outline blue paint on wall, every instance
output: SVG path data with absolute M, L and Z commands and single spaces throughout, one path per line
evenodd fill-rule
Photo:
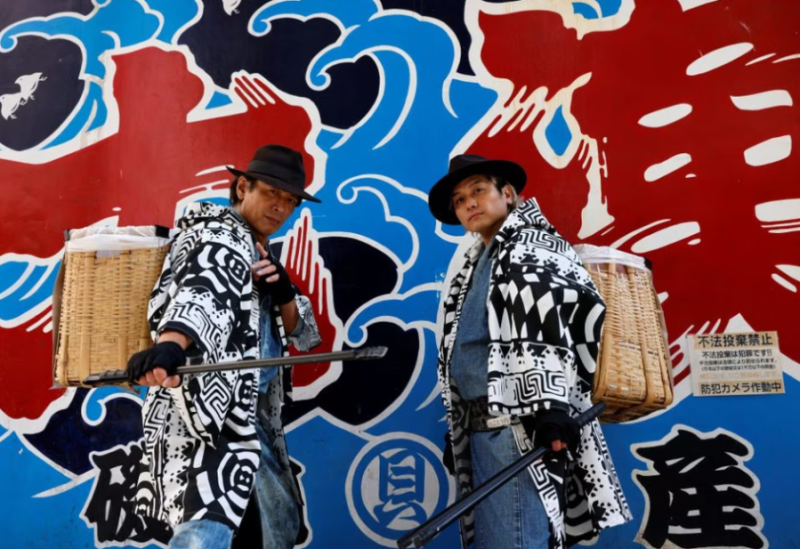
M 545 137 L 555 153 L 560 156 L 564 154 L 572 140 L 572 133 L 564 117 L 562 107 L 558 107 L 554 113 L 552 118 L 545 130 Z

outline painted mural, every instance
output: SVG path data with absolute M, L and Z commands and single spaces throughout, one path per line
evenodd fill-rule
M 569 241 L 611 246 L 649 257 L 668 322 L 677 398 L 671 409 L 638 422 L 606 426 L 606 435 L 635 519 L 593 540 L 599 548 L 796 547 L 800 529 L 786 495 L 800 492 L 800 469 L 789 465 L 800 453 L 795 433 L 800 375 L 800 154 L 800 113 L 800 4 L 795 0 L 439 0 L 26 0 L 0 6 L 0 547 L 159 547 L 170 537 L 165 526 L 141 522 L 132 514 L 131 482 L 139 456 L 141 394 L 115 389 L 52 389 L 52 292 L 63 249 L 63 230 L 92 225 L 173 224 L 188 204 L 199 201 L 227 203 L 226 165 L 243 165 L 263 143 L 281 143 L 302 151 L 313 191 L 323 204 L 302 205 L 277 237 L 283 263 L 314 304 L 324 341 L 321 351 L 387 344 L 389 356 L 374 363 L 329 363 L 294 369 L 294 405 L 286 409 L 288 441 L 307 506 L 305 548 L 392 547 L 401 535 L 431 517 L 454 499 L 453 486 L 441 462 L 445 426 L 435 373 L 439 293 L 470 236 L 433 220 L 425 196 L 454 154 L 466 152 L 513 160 L 525 166 L 531 182 L 526 190 Z M 786 395 L 693 398 L 686 335 L 776 329 L 780 335 Z M 445 532 L 430 547 L 457 547 L 456 531 Z

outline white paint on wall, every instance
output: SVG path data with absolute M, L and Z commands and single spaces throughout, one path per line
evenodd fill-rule
M 772 90 L 743 96 L 731 96 L 731 99 L 735 106 L 741 110 L 750 111 L 755 111 L 784 106 L 793 106 L 793 99 L 787 90 Z
M 787 265 L 776 265 L 777 268 L 785 274 L 795 280 L 795 281 L 800 282 L 800 266 L 792 265 Z
M 771 276 L 776 282 L 793 293 L 797 293 L 797 287 L 793 284 L 781 276 L 773 273 Z
M 755 167 L 771 164 L 782 160 L 786 158 L 791 154 L 792 140 L 790 135 L 786 135 L 766 140 L 743 151 L 746 163 Z
M 660 163 L 649 166 L 645 171 L 644 175 L 644 179 L 649 182 L 656 181 L 674 172 L 687 165 L 692 161 L 692 157 L 687 153 L 680 153 Z
M 691 104 L 681 103 L 649 113 L 641 117 L 638 122 L 640 125 L 651 128 L 664 127 L 684 118 L 692 112 Z
M 760 62 L 775 56 L 777 54 L 775 53 L 771 53 L 759 57 L 746 63 L 746 67 Z
M 670 221 L 670 219 L 664 219 L 649 224 L 644 226 L 629 233 L 611 244 L 611 248 L 617 249 L 624 245 L 628 241 L 638 235 L 646 231 L 651 228 Z
M 641 239 L 630 248 L 635 253 L 640 254 L 663 248 L 686 239 L 700 233 L 700 225 L 696 222 L 684 222 L 667 227 L 656 232 Z
M 791 198 L 757 204 L 755 208 L 756 217 L 762 222 L 767 223 L 778 223 L 796 220 L 800 220 L 800 198 Z
M 778 59 L 772 62 L 775 64 L 787 61 L 798 59 L 800 59 L 800 54 L 793 54 Z
M 744 42 L 730 45 L 714 50 L 702 56 L 693 62 L 687 67 L 686 74 L 690 76 L 694 76 L 706 73 L 721 67 L 732 62 L 746 54 L 754 48 L 753 44 Z
M 683 11 L 685 12 L 698 7 L 718 1 L 719 0 L 678 0 L 679 4 L 680 4 Z

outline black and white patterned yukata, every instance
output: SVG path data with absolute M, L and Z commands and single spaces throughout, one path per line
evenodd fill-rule
M 148 391 L 142 411 L 145 449 L 137 490 L 137 513 L 168 522 L 173 529 L 183 522 L 202 519 L 218 521 L 236 530 L 240 523 L 252 491 L 261 451 L 254 425 L 258 393 L 259 370 L 254 369 L 186 375 L 178 388 L 151 387 Z M 250 229 L 232 209 L 205 203 L 192 204 L 178 225 L 181 229 L 164 264 L 161 276 L 152 294 L 148 312 L 153 339 L 164 330 L 175 330 L 190 336 L 194 344 L 186 351 L 188 356 L 202 356 L 203 362 L 212 363 L 259 358 L 259 324 L 258 292 L 254 290 L 251 272 L 253 239 Z
M 575 417 L 592 406 L 591 391 L 606 306 L 574 250 L 543 216 L 534 199 L 522 204 L 510 214 L 496 235 L 487 303 L 490 340 L 487 372 L 489 413 L 512 416 L 512 428 L 520 455 L 532 449 L 532 441 L 518 418 L 548 409 L 560 409 Z M 563 459 L 538 460 L 529 469 L 550 522 L 550 548 L 558 549 L 595 537 L 601 529 L 630 521 L 631 515 L 599 425 L 596 420 L 583 429 L 574 460 L 565 464 Z M 450 373 L 450 365 L 462 306 L 482 246 L 480 240 L 468 251 L 465 265 L 452 281 L 444 302 L 444 326 L 439 355 L 438 368 L 449 424 L 456 466 L 456 481 L 462 498 L 471 490 L 472 482 L 467 408 Z M 471 544 L 474 534 L 473 517 L 469 515 L 461 519 L 462 545 Z

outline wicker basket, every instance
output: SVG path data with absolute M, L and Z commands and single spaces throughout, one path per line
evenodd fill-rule
M 130 356 L 134 353 L 152 346 L 147 317 L 147 309 L 150 295 L 162 269 L 163 262 L 170 247 L 168 238 L 163 237 L 163 227 L 132 227 L 128 228 L 111 228 L 115 232 L 106 239 L 105 249 L 96 251 L 71 251 L 69 239 L 54 293 L 54 376 L 56 386 L 83 386 L 82 380 L 91 374 L 114 370 L 124 369 Z M 108 250 L 108 241 L 116 238 L 129 242 L 142 233 L 155 233 L 144 243 L 135 244 L 133 249 Z M 126 231 L 133 233 L 119 236 Z M 118 248 L 127 247 L 123 242 Z M 155 237 L 157 230 L 162 236 Z M 74 246 L 79 249 L 87 247 Z
M 672 363 L 669 354 L 663 311 L 653 285 L 651 272 L 642 258 L 607 248 L 581 246 L 579 252 L 607 306 L 597 368 L 594 376 L 593 399 L 595 403 L 602 401 L 607 405 L 600 419 L 607 422 L 628 421 L 668 407 L 673 399 Z

